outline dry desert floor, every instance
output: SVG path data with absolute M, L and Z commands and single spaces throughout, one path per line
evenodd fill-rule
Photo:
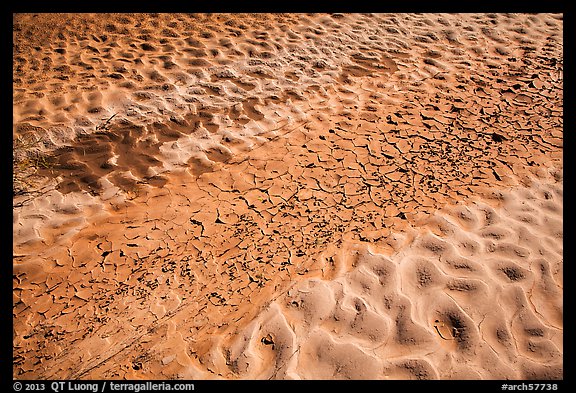
M 563 17 L 555 14 L 13 14 L 13 378 L 24 379 L 563 379 Z

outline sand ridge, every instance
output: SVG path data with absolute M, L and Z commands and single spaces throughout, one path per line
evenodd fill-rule
M 556 15 L 357 15 L 353 14 L 227 15 L 15 15 L 15 52 L 14 135 L 32 131 L 45 137 L 50 165 L 39 173 L 53 179 L 52 190 L 14 210 L 14 376 L 27 378 L 561 378 L 562 308 L 562 20 Z M 492 310 L 477 298 L 492 299 L 499 306 Z

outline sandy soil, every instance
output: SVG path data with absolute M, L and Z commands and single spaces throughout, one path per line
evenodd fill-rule
M 42 157 L 42 165 L 26 168 L 28 176 L 15 187 L 13 233 L 13 377 L 23 379 L 563 379 L 563 351 L 563 23 L 561 14 L 14 14 L 14 138 L 38 141 L 16 157 Z

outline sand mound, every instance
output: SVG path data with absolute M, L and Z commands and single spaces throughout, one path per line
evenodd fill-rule
M 14 197 L 14 377 L 22 379 L 158 378 L 449 379 L 478 378 L 562 378 L 562 94 L 562 16 L 543 14 L 390 15 L 324 14 L 15 14 L 14 19 L 14 137 L 39 137 L 35 152 L 43 164 L 27 168 L 44 181 L 41 193 L 23 189 Z

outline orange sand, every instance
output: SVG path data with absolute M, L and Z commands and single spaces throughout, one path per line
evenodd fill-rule
M 562 16 L 553 14 L 210 14 L 14 14 L 14 138 L 35 135 L 44 141 L 27 151 L 46 154 L 45 164 L 14 197 L 13 260 L 14 379 L 561 379 L 563 374 L 563 251 Z

